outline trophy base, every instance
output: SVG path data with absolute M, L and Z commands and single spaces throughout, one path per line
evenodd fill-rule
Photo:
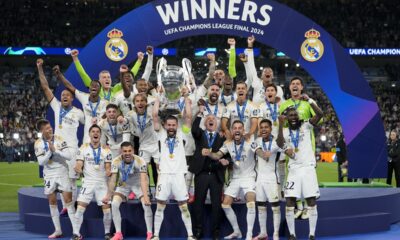
M 164 109 L 160 111 L 160 115 L 164 116 L 164 117 L 172 115 L 178 115 L 182 113 L 178 110 L 180 109 Z

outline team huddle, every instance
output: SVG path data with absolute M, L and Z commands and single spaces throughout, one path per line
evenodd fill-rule
M 302 92 L 304 86 L 301 78 L 295 77 L 289 81 L 290 98 L 285 100 L 282 88 L 273 83 L 273 70 L 267 66 L 258 77 L 254 59 L 253 46 L 256 39 L 252 36 L 247 39 L 247 50 L 238 57 L 245 67 L 246 79 L 236 79 L 235 60 L 235 39 L 229 38 L 229 70 L 216 69 L 215 54 L 208 54 L 209 71 L 202 84 L 197 87 L 193 75 L 188 76 L 188 84 L 182 87 L 180 99 L 175 103 L 181 114 L 165 115 L 160 113 L 164 106 L 165 90 L 162 86 L 154 86 L 148 81 L 153 68 L 153 47 L 146 47 L 147 62 L 142 77 L 137 76 L 145 53 L 139 52 L 137 61 L 131 70 L 125 64 L 120 67 L 120 82 L 113 86 L 110 74 L 107 70 L 99 72 L 99 80 L 93 80 L 88 76 L 79 60 L 77 49 L 71 52 L 75 66 L 89 92 L 77 90 L 64 76 L 57 65 L 53 69 L 53 74 L 66 88 L 58 99 L 52 94 L 43 70 L 43 59 L 36 60 L 42 89 L 54 112 L 54 132 L 49 120 L 39 120 L 36 125 L 42 136 L 35 143 L 35 151 L 39 164 L 43 167 L 44 193 L 48 196 L 51 216 L 56 230 L 49 238 L 62 237 L 56 193 L 61 193 L 63 207 L 67 209 L 73 229 L 72 239 L 82 239 L 80 232 L 86 208 L 93 199 L 102 208 L 105 239 L 122 239 L 120 205 L 133 196 L 141 201 L 148 239 L 159 239 L 161 226 L 167 201 L 172 198 L 177 201 L 187 233 L 188 239 L 202 238 L 204 202 L 209 193 L 212 206 L 212 239 L 220 239 L 220 211 L 224 212 L 234 231 L 224 239 L 238 239 L 243 237 L 232 204 L 243 192 L 245 197 L 247 212 L 246 216 L 247 228 L 246 239 L 253 239 L 253 227 L 258 209 L 260 232 L 255 239 L 267 239 L 267 201 L 271 205 L 273 216 L 273 240 L 279 239 L 279 229 L 281 221 L 280 200 L 286 198 L 286 217 L 291 239 L 296 239 L 294 219 L 299 215 L 295 210 L 296 200 L 305 199 L 309 218 L 309 238 L 314 240 L 318 213 L 316 203 L 319 193 L 317 178 L 313 127 L 319 123 L 323 114 L 315 101 Z M 154 214 L 151 208 L 150 178 L 154 180 L 157 207 Z M 84 125 L 84 134 L 81 146 L 78 146 L 78 128 L 80 124 Z M 81 102 L 82 109 L 72 106 L 74 96 Z M 82 185 L 78 194 L 75 182 L 82 177 Z M 193 201 L 193 212 L 189 212 L 188 203 Z M 116 233 L 109 232 L 113 221 Z M 188 191 L 194 181 L 194 194 Z M 252 99 L 248 94 L 252 88 Z

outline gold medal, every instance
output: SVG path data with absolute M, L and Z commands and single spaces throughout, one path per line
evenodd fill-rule
M 100 168 L 99 164 L 97 164 L 94 166 L 95 170 L 99 170 Z
M 273 124 L 274 126 L 278 126 L 278 122 L 276 121 L 274 121 Z
M 121 185 L 123 187 L 127 186 L 126 185 L 126 182 L 122 182 Z
M 299 152 L 299 149 L 297 148 L 295 148 L 295 152 Z
M 59 125 L 59 129 L 62 129 L 62 125 Z
M 235 161 L 235 165 L 237 165 L 239 167 L 241 163 L 239 162 L 241 161 Z
M 173 154 L 169 154 L 169 156 L 171 159 L 175 157 L 174 156 Z
M 210 154 L 212 152 L 212 148 L 209 148 Z

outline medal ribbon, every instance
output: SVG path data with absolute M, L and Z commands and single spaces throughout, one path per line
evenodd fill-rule
M 269 144 L 267 149 L 267 147 L 264 140 L 262 140 L 263 148 L 264 151 L 271 151 L 272 141 L 272 136 L 270 133 L 269 140 Z
M 92 145 L 90 143 L 90 147 L 92 148 L 94 159 L 96 165 L 99 165 L 100 163 L 100 159 L 101 153 L 100 155 L 101 151 L 101 147 L 98 147 L 97 154 L 96 153 L 96 152 Z
M 142 118 L 141 118 L 139 114 L 137 116 L 138 125 L 142 133 L 143 133 L 144 130 L 146 126 L 147 110 L 148 109 L 146 109 Z
M 68 114 L 68 112 L 72 110 L 72 107 L 70 107 L 66 109 L 65 110 L 62 106 L 60 109 L 59 116 L 59 125 L 62 125 L 62 121 L 64 117 Z
M 207 132 L 204 132 L 204 135 L 207 140 L 208 144 L 208 147 L 211 149 L 214 142 L 216 138 L 217 134 L 218 133 L 214 133 L 212 139 L 208 136 L 207 137 Z
M 167 138 L 168 143 L 169 153 L 171 155 L 173 154 L 175 145 L 175 140 L 177 139 L 173 138 Z
M 246 100 L 243 105 L 242 109 L 240 112 L 240 107 L 238 103 L 236 101 L 237 113 L 241 122 L 245 122 L 244 121 L 245 116 L 244 115 L 247 103 L 247 100 Z
M 278 113 L 277 115 L 277 105 L 278 104 L 274 103 L 274 107 L 273 111 L 271 105 L 266 99 L 267 106 L 271 114 L 271 117 L 274 123 L 276 121 Z
M 225 107 L 227 106 L 227 105 L 224 95 L 222 95 L 221 98 L 221 100 Z M 232 92 L 231 97 L 231 102 L 234 101 L 234 96 Z
M 296 135 L 295 137 L 291 129 L 289 129 L 290 133 L 290 137 L 293 144 L 296 149 L 298 149 L 299 143 L 299 131 L 301 130 L 297 129 L 296 131 Z
M 205 106 L 207 110 L 209 113 L 210 114 L 214 114 L 212 115 L 217 116 L 218 110 L 218 102 L 216 105 L 214 111 L 214 113 L 212 113 L 208 103 L 206 102 L 205 101 Z
M 125 163 L 126 162 L 122 161 L 120 170 L 122 175 L 122 182 L 126 182 L 128 178 L 129 174 L 131 171 L 133 167 L 134 163 L 132 162 L 129 164 L 127 169 L 126 170 Z
M 108 122 L 109 128 L 110 130 L 113 138 L 116 143 L 117 140 L 117 123 L 113 129 L 112 125 L 109 123 Z
M 236 143 L 234 143 L 235 157 L 236 161 L 240 161 L 244 145 L 244 141 L 245 142 L 243 139 L 240 145 L 239 150 L 239 152 L 236 145 Z
M 104 89 L 104 99 L 108 101 L 110 101 L 111 95 L 111 89 L 107 92 L 106 93 Z
M 298 101 L 296 104 L 296 101 L 292 99 L 291 99 L 294 104 L 295 109 L 297 110 L 301 102 L 302 101 Z
M 88 102 L 91 109 L 92 115 L 92 117 L 97 117 L 97 109 L 99 105 L 100 101 L 100 100 L 99 98 L 96 105 L 93 109 L 93 106 L 90 100 Z
M 178 106 L 181 112 L 183 111 L 185 105 L 185 101 L 184 98 L 180 98 L 178 102 Z

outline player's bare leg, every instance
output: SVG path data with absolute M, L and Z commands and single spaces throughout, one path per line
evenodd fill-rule
M 147 233 L 146 240 L 148 240 L 152 238 L 153 234 L 153 211 L 152 213 L 151 205 L 145 205 L 145 202 L 143 197 L 140 197 L 140 201 L 141 201 L 144 212 L 144 216 L 146 225 Z
M 225 195 L 224 196 L 224 197 L 222 205 L 222 209 L 224 210 L 225 214 L 233 229 L 233 233 L 225 237 L 224 239 L 238 239 L 242 238 L 242 235 L 238 225 L 237 218 L 231 206 L 233 202 L 233 198 L 231 196 Z

